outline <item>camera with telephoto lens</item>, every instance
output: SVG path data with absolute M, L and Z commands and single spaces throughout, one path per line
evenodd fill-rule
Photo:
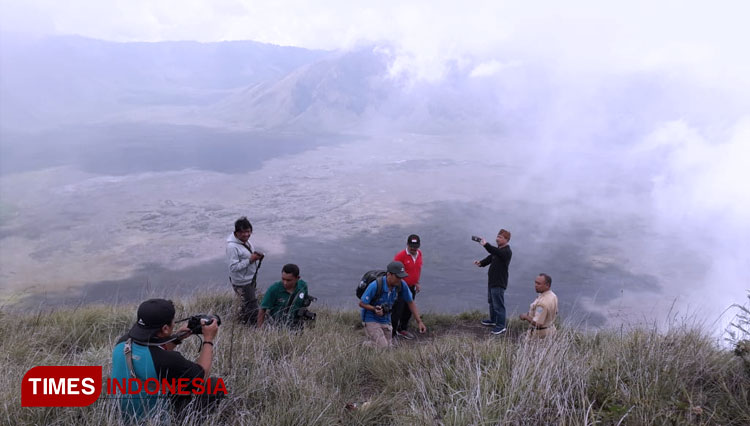
M 298 319 L 305 320 L 315 320 L 316 318 L 316 313 L 312 312 L 305 308 L 300 308 L 300 309 L 296 311 L 296 316 Z
M 204 314 L 198 314 L 192 316 L 188 319 L 187 326 L 193 335 L 202 334 L 202 326 L 212 324 L 214 319 L 220 327 L 222 321 L 218 315 Z
M 295 317 L 301 320 L 316 320 L 316 313 L 309 311 L 307 308 L 312 302 L 317 301 L 317 298 L 308 294 L 305 294 L 302 303 L 300 307 L 296 312 Z

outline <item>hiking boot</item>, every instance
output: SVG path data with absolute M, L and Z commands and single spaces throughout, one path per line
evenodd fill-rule
M 483 326 L 495 326 L 495 322 L 494 322 L 489 319 L 484 319 L 480 321 Z
M 507 332 L 507 328 L 503 327 L 502 328 L 498 326 L 497 326 L 492 329 L 491 334 L 496 335 L 501 335 Z
M 413 333 L 410 332 L 405 330 L 400 330 L 402 331 L 398 331 L 397 334 L 398 336 L 407 340 L 411 340 L 415 337 Z

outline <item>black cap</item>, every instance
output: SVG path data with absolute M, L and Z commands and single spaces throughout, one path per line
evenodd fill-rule
M 415 234 L 411 234 L 407 239 L 407 245 L 413 247 L 420 247 L 420 238 L 419 236 Z
M 150 299 L 140 304 L 137 313 L 138 318 L 136 322 L 127 334 L 136 341 L 147 341 L 153 337 L 164 325 L 170 325 L 175 316 L 175 308 L 172 300 L 160 299 Z

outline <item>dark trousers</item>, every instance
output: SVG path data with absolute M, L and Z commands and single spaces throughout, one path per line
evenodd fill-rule
M 238 318 L 239 322 L 249 325 L 255 325 L 257 321 L 258 309 L 258 303 L 256 295 L 256 290 L 254 285 L 248 284 L 241 286 L 233 285 L 233 289 L 240 299 L 240 308 Z
M 506 322 L 506 312 L 504 304 L 504 295 L 505 289 L 501 287 L 496 287 L 492 288 L 488 288 L 488 299 L 490 315 L 490 320 L 495 323 L 497 327 L 505 328 Z
M 406 331 L 408 328 L 408 324 L 412 314 L 406 302 L 399 297 L 395 302 L 392 308 L 391 316 L 393 331 L 393 336 L 399 331 Z M 415 287 L 410 286 L 409 289 L 414 300 L 416 295 Z

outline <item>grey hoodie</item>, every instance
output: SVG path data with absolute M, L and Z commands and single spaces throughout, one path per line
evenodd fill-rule
M 231 233 L 227 238 L 226 255 L 229 268 L 229 276 L 231 284 L 240 286 L 250 284 L 257 269 L 257 262 L 250 262 L 251 253 L 254 251 L 252 244 L 248 241 L 245 245 Z

